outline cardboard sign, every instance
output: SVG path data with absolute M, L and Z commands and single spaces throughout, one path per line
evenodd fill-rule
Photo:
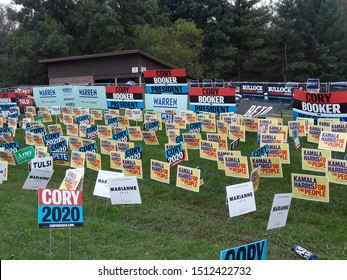
M 158 141 L 156 133 L 153 131 L 142 131 L 143 140 L 146 145 L 159 145 L 159 141 Z
M 44 140 L 43 139 L 43 135 L 41 134 L 33 134 L 32 136 L 33 140 L 33 144 L 36 146 L 45 146 Z
M 343 122 L 345 123 L 332 123 L 331 126 L 331 130 L 332 132 L 347 133 L 347 122 Z
M 320 137 L 318 147 L 319 149 L 330 150 L 340 152 L 345 152 L 346 149 L 347 133 L 328 132 L 322 131 L 320 135 Z
M 246 140 L 245 126 L 241 125 L 232 124 L 230 125 L 229 126 L 229 139 L 231 140 L 235 140 L 239 138 L 241 142 L 245 142 Z
M 292 134 L 293 130 L 297 130 L 299 138 L 300 137 L 305 137 L 306 135 L 306 125 L 304 120 L 298 120 L 296 121 L 288 121 L 289 136 L 292 137 Z
M 40 188 L 46 188 L 54 172 L 53 170 L 39 169 L 32 169 L 29 174 L 22 188 L 22 189 L 33 190 L 37 190 Z
M 109 188 L 107 183 L 108 179 L 112 178 L 123 177 L 124 175 L 123 173 L 111 172 L 112 171 L 99 170 L 94 189 L 93 195 L 96 196 L 107 198 L 110 198 L 110 193 Z
M 215 133 L 216 131 L 216 123 L 214 119 L 205 118 L 201 120 L 202 126 L 202 131 Z
M 142 134 L 141 127 L 139 126 L 131 126 L 133 127 L 128 127 L 129 139 L 131 141 L 141 141 L 143 137 L 142 138 Z
M 7 151 L 12 153 L 13 154 L 18 151 L 19 144 L 18 141 L 13 142 L 5 143 L 0 143 L 0 148 L 4 148 L 4 151 Z
M 79 153 L 80 152 L 85 152 L 83 153 L 90 152 L 97 153 L 97 144 L 94 142 L 89 144 L 83 145 L 83 146 L 78 148 Z
M 64 228 L 79 227 L 83 226 L 83 218 L 82 195 L 82 191 L 76 191 L 53 189 L 46 189 L 40 188 L 38 191 L 38 222 L 39 228 Z
M 35 147 L 35 158 L 41 158 L 48 157 L 51 155 L 47 152 L 48 148 L 43 146 L 42 146 L 39 146 Z
M 263 177 L 283 177 L 281 161 L 280 158 L 258 158 L 250 157 L 251 161 L 252 169 L 254 169 L 260 166 L 260 176 Z
M 200 158 L 202 158 L 210 160 L 217 161 L 217 150 L 219 149 L 218 144 L 219 143 L 204 140 L 200 140 Z
M 9 165 L 16 165 L 14 158 L 12 153 L 8 151 L 0 151 L 0 161 L 4 161 L 8 162 Z
M 101 156 L 100 154 L 88 151 L 86 153 L 86 158 L 87 168 L 97 171 L 101 170 Z
M 207 141 L 213 142 L 217 142 L 218 144 L 218 149 L 223 150 L 228 150 L 228 139 L 227 135 L 222 135 L 211 133 L 206 133 Z
M 105 125 L 98 125 L 97 128 L 97 134 L 100 139 L 104 138 L 111 139 L 112 137 L 112 130 L 111 126 Z
M 93 139 L 98 137 L 98 130 L 96 125 L 93 125 L 86 128 L 86 138 L 89 139 Z
M 78 187 L 83 177 L 83 175 L 79 172 L 73 169 L 71 169 L 66 171 L 66 174 L 59 188 L 61 190 L 77 190 Z
M 115 151 L 111 151 L 110 154 L 110 167 L 111 169 L 122 170 L 122 161 L 124 158 L 124 152 Z
M 143 123 L 142 130 L 145 131 L 151 131 L 158 132 L 159 130 L 159 123 L 161 122 L 157 121 L 152 121 L 154 122 L 147 122 Z
M 237 157 L 241 156 L 241 151 L 234 151 L 222 150 L 218 150 L 216 151 L 217 155 L 217 166 L 219 170 L 225 170 L 224 157 L 225 156 L 237 156 Z
M 140 204 L 142 203 L 139 189 L 137 179 L 135 176 L 125 176 L 123 177 L 112 177 L 107 180 L 107 184 L 108 186 L 112 205 L 121 204 Z
M 86 131 L 88 127 L 89 129 L 90 125 L 86 124 L 80 124 L 79 127 L 79 136 L 85 138 L 86 136 Z M 76 136 L 78 136 L 77 134 Z
M 250 177 L 250 181 L 252 182 L 254 193 L 257 189 L 258 191 L 259 186 L 260 176 L 260 167 L 258 167 L 254 169 L 251 172 Z
M 61 133 L 60 132 L 56 132 L 56 133 L 49 134 L 45 134 L 43 137 L 44 145 L 47 146 L 47 147 L 57 143 L 61 141 L 60 137 Z
M 136 147 L 134 146 L 136 145 L 132 142 L 116 142 L 116 148 L 117 146 L 116 150 L 124 152 L 124 151 L 128 149 Z
M 129 142 L 129 136 L 128 129 L 124 129 L 124 130 L 119 131 L 115 133 L 112 135 L 112 139 L 119 142 Z
M 184 133 L 182 134 L 184 141 L 185 144 L 186 142 L 188 150 L 189 149 L 198 150 L 200 149 L 201 134 L 188 134 Z
M 288 126 L 282 125 L 269 125 L 268 128 L 268 133 L 273 134 L 279 134 L 283 135 L 283 143 L 286 143 L 288 140 Z
M 267 144 L 279 144 L 283 143 L 283 134 L 275 134 L 265 133 L 261 133 L 260 136 L 260 146 L 263 146 Z
M 292 193 L 284 193 L 280 194 L 275 194 L 274 197 L 268 222 L 267 229 L 268 230 L 274 229 L 277 228 L 284 227 L 286 224 L 287 219 L 291 202 L 292 198 Z
M 296 198 L 315 201 L 324 202 L 329 202 L 329 181 L 328 177 L 319 176 L 315 175 L 311 175 L 292 173 L 291 175 L 292 189 L 293 197 Z
M 31 146 L 27 147 L 15 152 L 14 154 L 18 164 L 32 160 L 35 156 L 35 151 L 33 147 L 34 146 Z
M 0 161 L 0 165 L 3 166 L 2 179 L 3 181 L 7 181 L 8 175 L 8 162 L 4 161 Z
M 71 154 L 71 158 L 70 167 L 77 168 L 84 168 L 85 164 L 85 153 L 76 151 L 72 151 Z
M 177 187 L 196 192 L 199 192 L 200 183 L 201 171 L 200 169 L 192 168 L 179 165 L 177 167 L 176 185 Z
M 232 248 L 221 251 L 220 258 L 220 260 L 266 260 L 267 248 L 267 240 L 261 240 L 256 242 L 247 244 L 242 246 Z
M 228 135 L 228 124 L 224 121 L 218 121 L 216 122 L 217 126 L 217 134 L 222 135 Z
M 266 144 L 261 147 L 253 151 L 252 150 L 251 157 L 267 157 L 269 152 L 269 146 L 270 145 Z
M 153 180 L 155 180 L 163 183 L 170 184 L 170 167 L 169 163 L 164 162 L 152 159 L 151 158 L 150 167 L 150 178 Z
M 49 156 L 50 157 L 36 158 L 32 159 L 29 164 L 29 170 L 36 169 L 42 169 L 49 170 L 53 170 L 53 157 Z
M 78 124 L 67 124 L 66 127 L 66 135 L 71 136 L 78 137 L 79 128 Z
M 123 172 L 125 176 L 135 176 L 139 179 L 143 179 L 142 162 L 142 160 L 128 159 L 122 159 L 122 174 Z
M 326 175 L 329 179 L 329 182 L 339 184 L 346 185 L 347 179 L 347 161 L 345 160 L 332 159 L 328 158 L 327 161 Z
M 51 153 L 54 152 L 68 152 L 68 145 L 66 140 L 65 139 L 61 139 L 61 140 L 54 144 L 53 144 L 50 146 L 49 147 Z
M 244 178 L 249 179 L 248 162 L 248 158 L 245 156 L 241 156 L 237 157 L 233 156 L 224 156 L 225 174 L 226 176 L 240 178 Z
M 296 129 L 295 128 L 292 132 L 292 136 L 294 143 L 295 149 L 297 149 L 301 146 L 300 141 L 300 137 L 299 139 L 298 133 Z
M 139 146 L 132 147 L 125 150 L 124 151 L 124 158 L 131 159 L 142 159 L 142 145 L 137 145 Z
M 69 139 L 69 147 L 71 151 L 76 151 L 81 147 L 83 146 L 82 139 L 83 138 L 79 137 L 70 136 Z
M 182 143 L 180 143 L 180 144 L 169 147 L 166 150 L 165 148 L 165 153 L 166 159 L 170 166 L 171 167 L 181 162 L 185 159 L 185 152 L 184 152 Z
M 4 183 L 3 182 L 4 172 L 4 165 L 0 164 L 0 184 Z
M 92 116 L 93 114 L 94 119 L 97 120 L 102 120 L 102 110 L 95 109 L 91 109 L 90 112 Z
M 107 139 L 100 139 L 100 153 L 103 154 L 109 155 L 111 151 L 115 151 L 116 149 L 116 142 L 115 140 Z
M 244 117 L 243 119 L 244 121 L 245 131 L 252 132 L 257 132 L 258 130 L 258 120 L 259 120 L 258 118 L 254 118 Z
M 327 164 L 327 159 L 331 159 L 331 151 L 315 149 L 302 148 L 302 168 L 303 170 L 307 170 L 319 172 L 326 172 Z
M 256 211 L 256 207 L 253 187 L 251 181 L 243 183 L 232 185 L 226 187 L 228 205 L 229 209 L 229 216 L 234 217 L 246 214 L 252 212 Z
M 65 166 L 69 166 L 70 163 L 69 158 L 69 153 L 67 152 L 51 152 L 51 157 L 52 155 L 54 164 L 59 165 Z
M 280 158 L 282 164 L 290 164 L 290 157 L 289 144 L 287 143 L 284 143 L 280 144 L 268 144 L 268 150 L 267 157 L 273 158 L 278 157 Z
M 230 150 L 234 150 L 238 147 L 240 142 L 240 138 L 237 138 L 237 139 L 231 142 L 230 146 Z

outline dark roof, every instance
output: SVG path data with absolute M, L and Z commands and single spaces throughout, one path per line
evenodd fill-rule
M 96 54 L 82 55 L 75 56 L 63 57 L 39 60 L 39 63 L 52 63 L 65 61 L 78 60 L 94 58 L 105 57 L 114 56 L 118 56 L 132 54 L 140 54 L 160 63 L 171 68 L 178 68 L 177 66 L 170 64 L 159 59 L 149 54 L 137 49 L 133 50 L 117 51 L 115 52 L 101 53 Z
M 39 60 L 39 63 L 46 64 L 59 62 L 76 60 L 80 60 L 93 58 L 97 58 L 115 56 L 119 56 L 133 54 L 138 54 L 142 55 L 163 65 L 173 69 L 178 67 L 172 64 L 168 63 L 149 54 L 138 49 L 133 49 L 135 50 L 128 50 L 112 52 L 84 55 L 73 56 L 45 59 Z M 188 74 L 187 74 L 188 78 L 199 79 L 193 76 Z

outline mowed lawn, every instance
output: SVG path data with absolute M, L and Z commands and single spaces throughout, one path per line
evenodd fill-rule
M 144 179 L 138 179 L 142 202 L 140 205 L 111 205 L 110 201 L 93 195 L 97 171 L 86 169 L 84 180 L 83 195 L 84 224 L 82 228 L 63 229 L 38 229 L 38 214 L 37 191 L 21 190 L 28 173 L 28 163 L 9 167 L 8 180 L 0 184 L 0 256 L 2 260 L 43 259 L 62 259 L 85 260 L 94 259 L 115 260 L 160 260 L 210 260 L 219 259 L 221 250 L 265 239 L 268 243 L 267 260 L 285 260 L 300 259 L 291 249 L 291 244 L 298 244 L 316 254 L 319 259 L 332 260 L 347 259 L 347 190 L 345 185 L 330 184 L 330 203 L 324 203 L 293 198 L 285 227 L 268 231 L 266 229 L 274 195 L 278 193 L 291 193 L 291 173 L 297 173 L 324 176 L 324 173 L 303 171 L 301 165 L 301 148 L 295 151 L 292 139 L 288 139 L 291 157 L 291 164 L 282 164 L 284 178 L 260 178 L 260 187 L 255 193 L 257 211 L 230 219 L 226 199 L 226 186 L 248 181 L 226 176 L 223 170 L 218 170 L 216 162 L 200 158 L 198 150 L 189 150 L 189 161 L 181 162 L 183 166 L 195 167 L 200 166 L 204 181 L 199 193 L 193 192 L 176 187 L 176 176 L 177 166 L 172 167 L 170 185 L 151 180 L 149 167 L 150 159 L 165 161 L 164 144 L 168 141 L 164 130 L 158 132 L 159 146 L 145 145 L 143 141 L 137 141 L 134 145 L 143 144 L 143 165 Z M 246 142 L 241 142 L 238 148 L 243 156 L 250 157 L 252 151 L 259 147 L 256 140 L 256 133 L 246 132 Z M 59 188 L 68 167 L 55 165 L 53 175 L 47 188 Z M 20 149 L 26 147 L 22 129 L 18 129 L 14 140 L 19 142 Z M 102 154 L 102 170 L 111 170 L 109 156 Z M 318 148 L 317 144 L 307 143 L 306 138 L 300 137 L 302 148 Z M 287 110 L 283 116 L 284 124 L 291 120 L 291 111 Z M 344 157 L 344 153 L 332 152 L 332 157 L 341 159 Z M 201 138 L 206 139 L 205 131 Z

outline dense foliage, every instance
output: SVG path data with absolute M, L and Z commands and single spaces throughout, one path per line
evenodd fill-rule
M 19 9 L 12 6 L 0 7 L 0 86 L 8 86 L 16 84 L 47 84 L 44 67 L 38 63 L 40 59 L 132 49 L 140 49 L 179 67 L 184 67 L 190 73 L 202 78 L 221 78 L 239 81 L 304 81 L 309 77 L 319 77 L 323 81 L 345 80 L 347 71 L 347 33 L 346 2 L 339 0 L 275 0 L 271 6 L 260 0 L 105 0 L 13 0 L 14 4 L 21 5 Z

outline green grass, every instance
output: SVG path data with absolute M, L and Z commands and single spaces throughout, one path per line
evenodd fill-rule
M 111 205 L 109 201 L 93 196 L 94 185 L 97 175 L 96 171 L 87 169 L 84 180 L 83 197 L 84 223 L 83 228 L 61 229 L 39 229 L 37 219 L 37 191 L 21 190 L 28 173 L 27 164 L 9 166 L 8 180 L 0 186 L 0 259 L 33 259 L 70 259 L 77 260 L 102 259 L 147 260 L 156 259 L 177 260 L 208 260 L 219 259 L 220 251 L 264 239 L 268 241 L 267 260 L 282 260 L 301 259 L 290 250 L 292 244 L 296 243 L 316 253 L 319 259 L 333 260 L 347 259 L 347 192 L 345 185 L 330 184 L 330 202 L 326 203 L 303 200 L 293 198 L 286 227 L 267 231 L 266 229 L 274 194 L 291 192 L 291 173 L 305 173 L 323 175 L 323 173 L 308 172 L 301 169 L 301 150 L 295 150 L 290 137 L 291 164 L 282 164 L 284 178 L 260 178 L 260 187 L 255 193 L 257 211 L 230 219 L 226 199 L 226 186 L 243 182 L 248 180 L 224 176 L 224 171 L 217 170 L 217 162 L 200 159 L 198 150 L 189 150 L 189 161 L 180 164 L 191 167 L 200 166 L 205 182 L 198 193 L 188 191 L 175 186 L 177 166 L 172 167 L 170 185 L 154 181 L 149 178 L 149 164 L 151 158 L 165 161 L 164 148 L 167 138 L 163 130 L 157 134 L 161 146 L 146 146 L 141 140 L 135 143 L 143 145 L 143 163 L 144 179 L 138 179 L 142 201 L 142 205 Z M 238 150 L 248 157 L 258 146 L 256 142 L 256 133 L 247 132 L 245 144 L 241 142 Z M 58 188 L 65 174 L 66 167 L 54 165 L 55 172 L 47 188 Z M 20 142 L 20 148 L 26 147 L 22 130 L 18 130 L 15 139 Z M 102 155 L 102 169 L 110 171 L 109 156 Z M 307 143 L 305 138 L 301 138 L 302 147 L 318 148 L 316 144 Z M 343 158 L 344 154 L 332 152 L 334 158 Z M 284 116 L 284 124 L 293 119 L 291 116 Z M 201 139 L 207 139 L 204 132 Z

